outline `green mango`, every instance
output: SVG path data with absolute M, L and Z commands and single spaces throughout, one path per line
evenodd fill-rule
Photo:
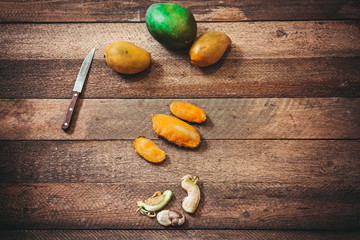
M 171 3 L 155 3 L 148 8 L 146 12 L 146 22 L 147 28 L 152 36 L 159 42 L 163 45 L 168 48 L 177 49 L 185 48 L 191 45 L 196 36 L 197 30 L 197 25 L 195 19 L 193 15 L 190 11 L 183 7 L 177 4 Z

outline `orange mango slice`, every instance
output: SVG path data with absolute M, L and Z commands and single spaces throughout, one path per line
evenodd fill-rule
M 175 101 L 171 103 L 170 107 L 170 111 L 177 117 L 184 120 L 191 122 L 201 123 L 205 121 L 206 119 L 206 115 L 203 110 L 199 107 L 184 101 Z
M 168 141 L 178 145 L 178 146 L 182 146 L 192 148 L 196 148 L 200 143 L 200 136 L 196 129 L 192 126 L 185 122 L 175 117 L 170 116 L 162 114 L 156 114 L 152 116 L 153 128 L 156 134 L 163 137 L 168 140 Z
M 134 147 L 136 152 L 145 159 L 150 162 L 157 163 L 159 163 L 165 160 L 166 156 L 165 152 L 160 149 L 157 145 L 147 138 L 139 137 L 134 142 Z

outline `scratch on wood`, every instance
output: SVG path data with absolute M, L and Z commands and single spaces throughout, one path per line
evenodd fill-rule
M 296 123 L 291 113 L 288 112 L 289 115 L 294 125 L 293 125 L 295 129 L 296 127 Z
M 340 87 L 344 87 L 348 86 L 348 81 L 343 82 L 341 85 L 340 83 Z
M 136 14 L 134 14 L 134 18 L 129 19 L 130 21 L 135 22 L 139 22 L 141 19 L 140 9 L 137 9 Z
M 286 37 L 289 35 L 283 30 L 280 29 L 276 31 L 276 37 L 281 38 L 282 37 Z

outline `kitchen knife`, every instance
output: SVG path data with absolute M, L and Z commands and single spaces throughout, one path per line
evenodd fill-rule
M 73 91 L 72 99 L 68 108 L 64 123 L 62 124 L 62 128 L 63 130 L 67 130 L 70 126 L 71 120 L 76 108 L 78 100 L 87 76 L 87 74 L 91 64 L 95 50 L 95 47 L 87 56 L 83 62 L 82 64 L 79 72 L 74 86 Z

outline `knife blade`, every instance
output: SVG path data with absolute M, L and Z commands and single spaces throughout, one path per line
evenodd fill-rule
M 89 69 L 91 65 L 95 50 L 95 49 L 96 48 L 92 49 L 90 53 L 87 55 L 82 64 L 75 83 L 73 90 L 72 99 L 69 106 L 66 114 L 64 123 L 62 124 L 62 128 L 63 130 L 67 130 L 70 126 L 70 124 L 78 102 L 79 96 L 81 92 L 85 82 Z

